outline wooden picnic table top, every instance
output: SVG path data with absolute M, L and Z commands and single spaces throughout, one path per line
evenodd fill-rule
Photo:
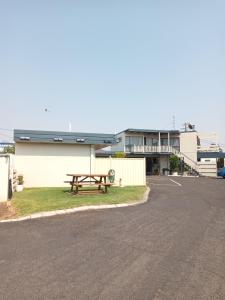
M 92 174 L 88 173 L 90 174 L 66 174 L 67 176 L 80 177 L 109 177 L 109 175 L 107 174 Z
M 97 192 L 102 192 L 103 190 L 100 188 L 104 186 L 104 192 L 107 193 L 107 188 L 111 186 L 111 183 L 106 183 L 107 179 L 106 178 L 110 176 L 107 174 L 92 174 L 88 173 L 90 174 L 65 174 L 68 176 L 72 176 L 72 181 L 69 182 L 71 186 L 71 192 L 74 192 L 73 188 L 75 185 L 76 189 L 75 194 L 78 194 L 79 192 L 79 187 L 82 188 L 83 186 L 84 185 L 97 186 L 98 188 Z M 84 192 L 84 190 L 80 190 L 80 192 Z M 89 190 L 85 192 L 90 192 L 90 190 Z M 85 179 L 90 178 L 87 180 Z

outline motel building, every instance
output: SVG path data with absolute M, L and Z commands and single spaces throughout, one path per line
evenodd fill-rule
M 167 130 L 145 129 L 137 129 L 129 128 L 117 134 L 116 137 L 117 144 L 111 147 L 112 152 L 122 151 L 122 152 L 126 153 L 126 157 L 145 157 L 146 161 L 146 175 L 158 175 L 163 174 L 163 169 L 169 169 L 170 166 L 169 159 L 172 154 L 176 155 L 183 159 L 185 158 L 185 162 L 189 163 L 190 167 L 194 168 L 197 161 L 197 134 L 195 131 L 181 132 L 177 130 Z
M 66 180 L 66 174 L 69 173 L 90 174 L 94 172 L 95 158 L 95 151 L 115 143 L 115 136 L 112 134 L 107 134 L 72 132 L 44 131 L 36 130 L 32 130 L 14 129 L 15 153 L 15 168 L 18 174 L 22 174 L 24 177 L 26 187 L 50 187 L 67 186 L 68 184 L 63 182 Z
M 18 174 L 24 175 L 26 187 L 61 186 L 65 179 L 65 174 L 74 172 L 83 173 L 103 172 L 106 173 L 111 169 L 117 168 L 117 176 L 128 184 L 144 184 L 145 182 L 143 175 L 161 175 L 165 174 L 165 170 L 170 169 L 170 159 L 171 155 L 176 155 L 189 169 L 193 174 L 217 177 L 217 167 L 223 167 L 225 155 L 222 151 L 217 142 L 216 137 L 211 144 L 207 146 L 204 141 L 208 140 L 212 141 L 213 136 L 203 136 L 197 132 L 194 126 L 191 128 L 187 128 L 183 131 L 175 130 L 139 129 L 129 128 L 116 134 L 95 133 L 65 132 L 29 130 L 14 129 L 15 153 L 15 168 Z M 126 158 L 125 161 L 112 160 L 116 152 L 123 152 Z M 108 160 L 100 160 L 100 158 L 108 158 Z M 220 166 L 217 165 L 219 160 Z
M 139 129 L 129 128 L 117 134 L 116 139 L 117 144 L 111 146 L 111 155 L 116 152 L 122 152 L 126 154 L 126 157 L 144 157 L 146 160 L 146 175 L 163 175 L 165 169 L 170 169 L 170 156 L 175 155 L 179 157 L 183 163 L 191 169 L 194 174 L 209 176 L 213 177 L 217 176 L 217 163 L 219 159 L 224 161 L 225 154 L 218 145 L 216 136 L 208 135 L 209 139 L 212 143 L 206 146 L 204 144 L 204 136 L 196 131 L 193 125 L 190 129 L 187 125 L 184 131 L 174 130 Z M 103 156 L 103 153 L 99 153 L 98 156 Z

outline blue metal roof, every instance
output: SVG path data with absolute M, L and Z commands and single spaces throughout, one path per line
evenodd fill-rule
M 79 144 L 106 145 L 116 144 L 115 134 L 93 133 L 70 132 L 50 131 L 27 130 L 19 129 L 14 129 L 14 141 L 17 143 L 46 143 Z
M 198 152 L 197 155 L 198 158 L 225 158 L 225 152 Z

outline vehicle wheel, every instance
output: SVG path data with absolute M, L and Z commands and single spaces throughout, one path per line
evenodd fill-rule
M 225 176 L 223 176 L 223 179 L 225 179 Z

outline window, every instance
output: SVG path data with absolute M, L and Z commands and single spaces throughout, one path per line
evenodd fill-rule
M 179 139 L 180 138 L 171 138 L 170 141 L 170 145 L 175 147 L 179 147 L 180 146 Z
M 161 145 L 164 146 L 168 146 L 168 139 L 166 138 L 162 138 L 161 141 Z
M 152 138 L 150 137 L 146 137 L 144 138 L 145 140 L 145 145 L 150 146 L 152 146 Z
M 125 140 L 125 144 L 128 145 L 143 145 L 143 137 L 141 136 L 126 136 Z
M 125 139 L 125 145 L 130 145 L 130 137 L 126 136 Z
M 152 146 L 158 146 L 158 139 L 153 138 L 152 141 Z

